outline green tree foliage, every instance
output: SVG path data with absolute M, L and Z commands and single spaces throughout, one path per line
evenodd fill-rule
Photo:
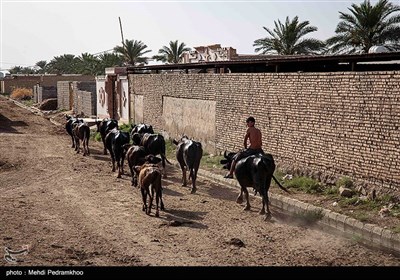
M 65 54 L 63 55 L 54 57 L 49 63 L 48 65 L 48 69 L 49 73 L 56 74 L 73 74 L 77 73 L 78 69 L 77 71 L 80 62 L 79 58 L 78 58 L 71 54 Z
M 400 6 L 391 3 L 387 0 L 379 0 L 375 5 L 371 5 L 370 0 L 366 0 L 359 5 L 354 4 L 348 9 L 350 13 L 339 12 L 341 21 L 338 24 L 335 31 L 336 35 L 328 39 L 327 43 L 329 47 L 329 52 L 334 53 L 367 53 L 372 46 L 377 45 L 383 45 L 390 50 L 395 51 L 400 49 L 400 14 L 394 14 L 400 11 Z
M 273 30 L 263 27 L 270 36 L 255 40 L 253 46 L 255 46 L 255 52 L 261 51 L 262 54 L 272 54 L 276 53 L 282 55 L 307 54 L 312 54 L 321 53 L 324 49 L 324 42 L 313 38 L 304 38 L 304 36 L 312 32 L 317 31 L 317 27 L 309 26 L 309 21 L 299 22 L 297 15 L 291 22 L 287 16 L 284 24 L 278 20 L 278 22 L 274 21 L 275 27 Z
M 34 74 L 35 72 L 36 71 L 32 68 L 30 67 L 26 67 L 16 66 L 14 67 L 9 70 L 10 74 Z
M 190 51 L 190 48 L 186 47 L 185 43 L 178 43 L 178 40 L 174 41 L 170 41 L 169 43 L 169 47 L 165 46 L 163 46 L 158 52 L 159 55 L 152 56 L 154 60 L 170 63 L 175 63 L 173 64 L 179 63 L 180 58 L 182 54 L 186 51 Z
M 98 65 L 100 64 L 100 60 L 91 54 L 87 53 L 82 53 L 80 57 L 78 57 L 78 60 L 76 72 L 80 74 L 87 75 L 97 75 L 98 69 Z
M 118 54 L 112 53 L 104 53 L 99 56 L 100 64 L 99 68 L 100 68 L 102 72 L 100 73 L 104 73 L 104 69 L 108 67 L 113 67 L 122 66 L 123 64 L 123 60 Z
M 35 65 L 37 69 L 36 68 L 36 73 L 42 74 L 46 73 L 47 67 L 47 61 L 43 60 L 39 61 L 35 64 Z
M 127 65 L 134 66 L 140 63 L 148 64 L 148 58 L 143 56 L 145 54 L 149 52 L 151 52 L 151 50 L 144 50 L 148 47 L 143 42 L 135 40 L 130 40 L 126 39 L 123 45 L 124 46 L 115 46 L 114 51 L 122 57 L 124 61 Z

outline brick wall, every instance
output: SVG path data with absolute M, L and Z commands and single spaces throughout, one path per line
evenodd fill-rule
M 40 76 L 11 76 L 13 77 L 6 78 L 2 80 L 2 93 L 11 94 L 14 89 L 19 88 L 25 88 L 34 90 L 33 89 L 33 88 L 36 84 L 40 83 Z
M 57 87 L 55 86 L 41 86 L 39 84 L 35 85 L 34 84 L 33 91 L 33 95 L 34 93 L 33 100 L 36 103 L 40 103 L 45 100 L 51 98 L 57 98 Z
M 57 91 L 58 109 L 73 110 L 74 114 L 82 114 L 86 116 L 96 115 L 96 81 L 58 81 L 57 84 Z
M 8 78 L 2 80 L 2 86 L 1 91 L 5 93 L 11 94 L 12 90 L 16 88 L 25 88 L 32 89 L 37 83 L 41 86 L 48 87 L 53 87 L 57 86 L 57 81 L 95 81 L 95 77 L 89 75 L 67 74 L 62 75 L 20 75 L 12 76 Z
M 215 135 L 212 131 L 204 140 L 215 145 L 209 152 L 219 153 L 225 150 L 235 151 L 242 148 L 243 137 L 246 127 L 245 120 L 250 114 L 256 118 L 256 126 L 260 128 L 263 134 L 263 150 L 273 154 L 277 162 L 282 169 L 299 174 L 306 174 L 327 182 L 333 182 L 338 176 L 347 175 L 378 188 L 391 188 L 398 191 L 400 186 L 400 72 L 346 72 L 324 73 L 280 73 L 234 74 L 130 75 L 131 95 L 143 96 L 143 108 L 136 109 L 143 112 L 143 121 L 153 125 L 156 130 L 165 130 L 166 119 L 163 115 L 163 97 L 172 97 L 184 100 L 215 101 L 215 123 L 208 122 L 210 126 L 215 126 Z M 185 115 L 189 122 L 197 124 L 198 116 Z M 198 129 L 204 129 L 204 123 Z M 184 103 L 177 102 L 177 107 Z

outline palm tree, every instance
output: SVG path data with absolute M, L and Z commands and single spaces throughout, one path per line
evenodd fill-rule
M 46 73 L 47 65 L 47 61 L 43 60 L 39 61 L 34 65 L 38 68 L 37 72 L 40 74 L 42 74 Z
M 350 15 L 339 11 L 341 20 L 338 24 L 335 31 L 336 35 L 328 39 L 327 43 L 330 47 L 329 51 L 332 53 L 367 53 L 372 46 L 377 45 L 383 45 L 390 50 L 394 51 L 400 49 L 400 14 L 393 15 L 393 13 L 400 11 L 400 6 L 388 2 L 388 0 L 379 0 L 373 7 L 369 0 L 365 0 L 361 5 L 352 4 L 350 9 L 349 7 Z
M 78 57 L 79 62 L 78 65 L 78 70 L 77 68 L 78 73 L 85 75 L 96 75 L 97 73 L 97 67 L 100 63 L 100 60 L 95 57 L 94 55 L 87 53 L 82 53 L 80 57 Z
M 190 48 L 186 47 L 185 43 L 182 42 L 182 43 L 178 45 L 178 40 L 175 41 L 170 41 L 169 43 L 169 47 L 165 46 L 164 45 L 162 49 L 159 49 L 158 54 L 160 55 L 157 55 L 153 56 L 153 59 L 164 62 L 177 64 L 179 61 L 182 54 L 186 51 L 190 51 Z
M 63 54 L 65 55 L 55 57 L 50 61 L 48 65 L 48 69 L 49 73 L 58 74 L 73 74 L 77 73 L 77 69 L 79 64 L 79 59 L 73 55 L 71 54 Z
M 299 22 L 297 16 L 291 21 L 289 21 L 289 17 L 286 17 L 285 24 L 282 24 L 279 19 L 278 22 L 274 21 L 276 27 L 272 30 L 262 27 L 268 32 L 271 37 L 268 37 L 255 40 L 253 46 L 256 46 L 255 52 L 261 51 L 262 54 L 276 53 L 282 55 L 307 54 L 314 54 L 322 52 L 324 48 L 324 43 L 318 39 L 310 38 L 303 38 L 306 34 L 317 31 L 317 27 L 309 26 L 309 21 Z
M 143 55 L 149 52 L 151 52 L 151 50 L 144 50 L 148 47 L 143 42 L 135 40 L 130 40 L 126 39 L 124 44 L 122 45 L 124 46 L 116 46 L 114 49 L 115 52 L 123 57 L 124 61 L 129 65 L 134 66 L 138 63 L 143 63 L 147 64 L 148 62 L 147 63 L 148 58 L 147 57 L 143 57 Z

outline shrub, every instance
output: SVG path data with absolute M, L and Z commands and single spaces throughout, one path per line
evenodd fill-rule
M 302 176 L 300 177 L 296 177 L 291 180 L 287 182 L 286 186 L 290 188 L 295 188 L 303 191 L 307 193 L 321 193 L 323 190 L 319 182 L 311 178 L 310 178 Z
M 353 181 L 349 177 L 345 176 L 346 177 L 342 177 L 336 181 L 336 186 L 339 187 L 343 187 L 347 188 L 352 189 L 354 184 L 353 185 Z
M 22 88 L 17 88 L 13 90 L 10 97 L 13 99 L 20 100 L 28 100 L 32 99 L 33 95 L 33 93 L 32 89 Z

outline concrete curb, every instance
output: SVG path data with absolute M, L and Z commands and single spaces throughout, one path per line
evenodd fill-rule
M 382 228 L 372 224 L 367 224 L 350 217 L 319 207 L 285 196 L 279 194 L 269 193 L 270 201 L 271 205 L 283 212 L 288 212 L 293 215 L 308 213 L 322 213 L 322 218 L 316 222 L 322 229 L 330 231 L 332 229 L 349 237 L 359 241 L 367 245 L 388 250 L 396 255 L 400 255 L 400 234 Z M 227 179 L 223 178 L 222 176 L 199 168 L 198 175 L 207 178 L 225 186 L 239 190 L 240 186 L 237 180 Z

